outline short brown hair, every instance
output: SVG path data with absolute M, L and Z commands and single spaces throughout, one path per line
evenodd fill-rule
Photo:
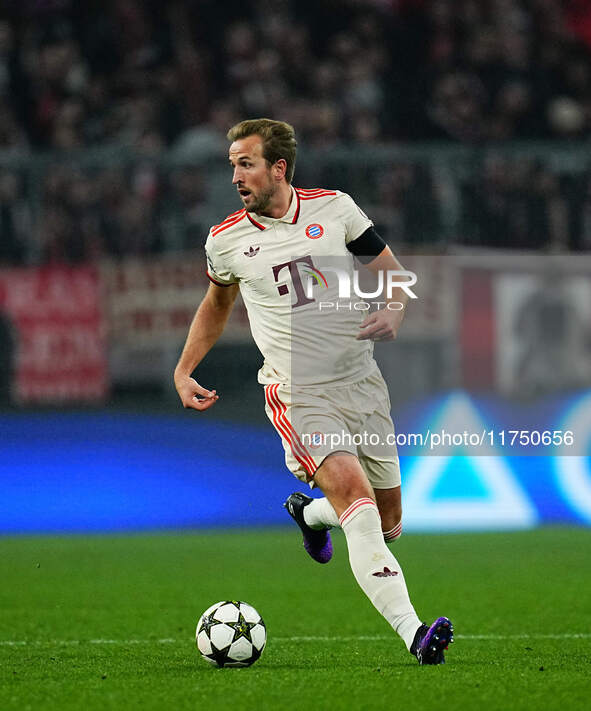
M 284 159 L 287 165 L 285 178 L 289 184 L 292 180 L 295 168 L 297 143 L 294 129 L 289 123 L 263 118 L 242 121 L 231 128 L 227 134 L 228 141 L 234 141 L 254 135 L 260 136 L 263 144 L 263 156 L 268 163 L 273 164 L 280 159 Z

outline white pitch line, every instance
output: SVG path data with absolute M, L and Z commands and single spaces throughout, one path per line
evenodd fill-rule
M 87 644 L 96 645 L 126 645 L 149 644 L 185 644 L 191 639 L 160 638 L 162 639 L 131 639 L 127 640 L 107 639 L 73 640 L 0 640 L 0 646 L 15 647 L 38 646 L 54 645 L 59 646 L 74 646 Z M 459 640 L 495 640 L 499 641 L 520 640 L 539 640 L 550 639 L 555 640 L 578 639 L 591 639 L 591 633 L 534 634 L 523 634 L 504 635 L 484 634 L 480 635 L 458 634 L 454 637 Z M 272 642 L 349 642 L 372 641 L 386 641 L 394 639 L 392 635 L 376 635 L 374 636 L 309 636 L 271 637 Z

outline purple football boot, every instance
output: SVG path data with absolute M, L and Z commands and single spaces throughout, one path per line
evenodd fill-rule
M 305 521 L 303 512 L 304 507 L 314 500 L 302 493 L 297 492 L 290 495 L 283 505 L 302 531 L 303 537 L 303 545 L 308 554 L 316 561 L 322 564 L 328 563 L 332 559 L 333 549 L 330 533 L 328 529 L 314 530 Z
M 433 665 L 445 663 L 444 652 L 454 640 L 453 635 L 453 626 L 450 620 L 446 617 L 438 617 L 429 628 L 425 623 L 417 631 L 413 643 L 410 649 L 410 653 L 416 657 L 420 665 Z

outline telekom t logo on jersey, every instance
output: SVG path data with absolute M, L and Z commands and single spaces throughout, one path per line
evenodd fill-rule
M 280 274 L 286 269 L 288 270 L 296 297 L 296 301 L 292 305 L 292 309 L 315 302 L 312 291 L 315 283 L 323 283 L 327 289 L 326 279 L 324 275 L 328 272 L 336 274 L 338 282 L 338 298 L 343 299 L 350 299 L 353 292 L 360 299 L 379 297 L 383 295 L 385 282 L 387 299 L 392 299 L 393 288 L 400 288 L 412 299 L 416 299 L 417 295 L 409 288 L 416 284 L 417 278 L 416 273 L 405 270 L 390 270 L 377 272 L 377 278 L 378 282 L 374 291 L 365 293 L 359 286 L 359 273 L 354 269 L 352 281 L 348 271 L 342 268 L 328 266 L 323 268 L 322 273 L 314 266 L 311 256 L 307 255 L 273 266 L 273 274 L 275 283 L 279 282 Z M 288 294 L 290 290 L 286 284 L 278 284 L 277 289 L 280 296 Z M 300 264 L 311 269 L 306 274 L 306 284 L 303 283 L 299 268 Z
M 304 256 L 272 267 L 275 282 L 279 282 L 279 274 L 285 269 L 289 270 L 294 291 L 297 298 L 295 303 L 291 304 L 293 309 L 303 305 L 314 302 L 315 299 L 308 296 L 304 293 L 304 288 L 297 264 L 305 264 L 314 269 L 314 267 L 311 256 Z M 288 286 L 285 283 L 277 287 L 279 295 L 283 296 L 289 292 Z

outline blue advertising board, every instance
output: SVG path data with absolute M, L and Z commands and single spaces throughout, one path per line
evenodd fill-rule
M 302 487 L 284 467 L 282 446 L 271 426 L 255 427 L 218 422 L 188 410 L 179 415 L 127 415 L 111 413 L 39 414 L 4 413 L 0 418 L 0 533 L 117 531 L 281 525 L 289 523 L 281 504 L 288 494 Z M 459 413 L 470 429 L 488 432 L 576 431 L 579 442 L 574 454 L 562 447 L 530 445 L 517 448 L 495 446 L 485 450 L 459 445 L 441 454 L 435 449 L 426 454 L 400 445 L 403 486 L 404 524 L 406 531 L 520 529 L 547 523 L 565 522 L 591 525 L 591 392 L 550 399 L 542 405 L 520 411 L 506 401 L 471 396 L 458 391 L 414 405 L 396 416 L 397 434 L 443 430 L 450 412 Z

